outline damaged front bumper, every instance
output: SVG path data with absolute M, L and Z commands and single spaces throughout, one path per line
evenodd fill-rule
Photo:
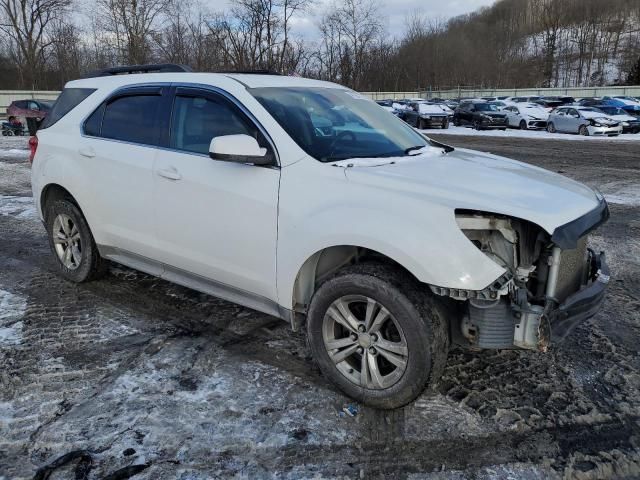
M 562 341 L 581 323 L 594 315 L 599 311 L 604 300 L 606 288 L 610 278 L 610 272 L 606 260 L 604 251 L 598 254 L 589 249 L 589 268 L 591 275 L 588 284 L 578 291 L 568 297 L 559 305 L 551 310 L 546 314 L 550 327 L 550 341 L 557 344 Z

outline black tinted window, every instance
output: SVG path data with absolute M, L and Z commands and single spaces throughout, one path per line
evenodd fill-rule
M 63 117 L 95 91 L 95 89 L 81 88 L 65 88 L 62 92 L 54 104 L 51 110 L 44 120 L 39 129 L 43 129 L 51 126 Z
M 100 132 L 101 128 L 103 115 L 105 107 L 105 104 L 102 104 L 97 110 L 93 112 L 89 118 L 85 121 L 84 128 L 84 134 L 92 136 L 100 136 Z
M 176 96 L 173 111 L 171 137 L 171 148 L 197 153 L 208 154 L 210 143 L 213 138 L 219 136 L 239 134 L 246 134 L 257 138 L 256 128 L 248 122 L 236 108 L 223 99 L 215 100 L 210 98 L 187 96 Z
M 153 128 L 159 112 L 162 97 L 158 95 L 131 95 L 117 98 L 106 105 L 102 122 L 101 137 L 137 143 L 155 145 L 159 140 L 159 129 Z

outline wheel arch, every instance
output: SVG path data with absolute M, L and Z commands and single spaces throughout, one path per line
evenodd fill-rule
M 42 188 L 40 195 L 39 204 L 43 217 L 46 222 L 46 205 L 50 202 L 62 199 L 66 199 L 73 203 L 83 214 L 82 209 L 74 196 L 68 189 L 56 183 L 49 183 Z
M 308 257 L 298 270 L 293 287 L 291 303 L 295 314 L 305 314 L 311 298 L 319 285 L 339 269 L 345 266 L 370 261 L 376 261 L 395 266 L 405 271 L 417 280 L 413 273 L 399 262 L 388 255 L 369 248 L 355 245 L 335 245 L 320 249 Z

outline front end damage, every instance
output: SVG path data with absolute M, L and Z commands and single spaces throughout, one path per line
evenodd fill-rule
M 607 203 L 601 198 L 598 207 L 580 218 L 558 228 L 550 235 L 535 224 L 522 220 L 494 214 L 468 211 L 456 211 L 456 220 L 461 230 L 476 247 L 504 269 L 505 273 L 481 291 L 454 289 L 431 286 L 433 293 L 460 301 L 459 324 L 451 326 L 452 341 L 460 345 L 482 349 L 501 349 L 518 348 L 546 351 L 551 343 L 563 341 L 579 323 L 591 317 L 600 309 L 609 278 L 604 252 L 596 253 L 587 247 L 588 233 L 607 220 L 609 215 Z

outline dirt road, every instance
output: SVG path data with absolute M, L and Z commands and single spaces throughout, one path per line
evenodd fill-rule
M 303 338 L 281 321 L 115 265 L 105 280 L 77 286 L 56 277 L 43 229 L 32 207 L 24 142 L 0 140 L 0 445 L 0 479 L 31 478 L 40 467 L 73 450 L 89 450 L 92 461 L 88 477 L 95 480 L 129 465 L 140 465 L 140 479 L 265 478 L 409 478 L 413 479 L 512 478 L 636 478 L 640 476 L 640 180 L 640 142 L 602 142 L 543 141 L 434 136 L 455 146 L 489 151 L 557 171 L 601 189 L 610 201 L 612 219 L 592 236 L 591 246 L 608 251 L 613 277 L 604 311 L 578 329 L 563 347 L 545 355 L 514 351 L 475 353 L 452 351 L 443 377 L 435 392 L 428 392 L 407 408 L 384 413 L 360 406 L 354 417 L 339 413 L 350 401 L 326 383 L 307 356 Z M 72 478 L 77 462 L 70 462 L 51 478 Z

